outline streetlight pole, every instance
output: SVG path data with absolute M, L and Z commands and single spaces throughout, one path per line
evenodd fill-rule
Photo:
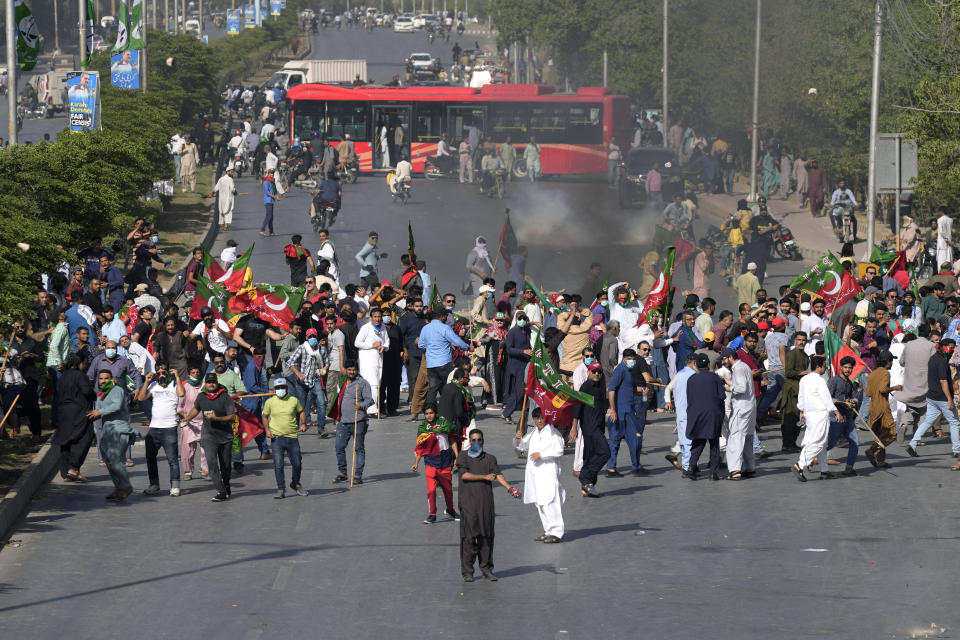
M 761 6 L 762 0 L 757 0 L 755 36 L 755 59 L 751 139 L 751 157 L 750 190 L 749 199 L 754 202 L 758 197 L 757 185 L 758 135 L 759 74 L 760 54 L 761 22 Z
M 6 53 L 8 73 L 7 101 L 8 115 L 8 140 L 10 145 L 17 145 L 17 61 L 15 48 L 16 44 L 16 33 L 13 0 L 6 0 L 5 32 L 6 38 Z
M 881 41 L 883 16 L 881 0 L 875 0 L 874 31 L 874 48 L 872 74 L 872 83 L 868 171 L 867 204 L 867 239 L 864 256 L 869 257 L 874 243 L 875 230 L 876 194 L 876 166 L 878 123 L 880 71 Z M 899 200 L 896 204 L 899 213 Z
M 86 23 L 87 19 L 86 12 L 86 4 L 85 0 L 79 0 L 79 57 L 80 61 L 86 60 L 87 54 L 86 29 Z
M 668 104 L 668 28 L 669 0 L 664 0 L 663 5 L 663 61 L 662 65 L 663 69 L 662 106 L 662 122 L 663 132 L 662 141 L 664 148 L 668 147 L 667 136 L 669 130 L 668 117 L 669 115 Z
M 54 40 L 55 50 L 59 50 L 60 46 L 59 43 L 59 32 L 58 9 L 58 4 L 55 0 L 53 3 L 54 21 L 55 31 L 54 36 Z

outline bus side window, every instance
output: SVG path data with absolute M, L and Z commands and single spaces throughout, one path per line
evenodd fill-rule
M 349 134 L 355 142 L 370 142 L 369 131 L 369 105 L 363 102 L 327 101 L 326 136 L 332 140 L 341 140 L 345 134 Z
M 444 133 L 442 125 L 443 119 L 443 105 L 438 103 L 433 103 L 421 102 L 414 105 L 416 111 L 415 124 L 411 137 L 414 142 L 433 143 L 439 142 L 441 134 Z
M 493 137 L 494 142 L 501 143 L 505 141 L 507 136 L 511 137 L 513 142 L 526 142 L 528 138 L 528 117 L 525 105 L 517 103 L 495 103 L 490 105 L 490 123 L 489 132 Z
M 602 106 L 594 104 L 569 104 L 569 117 L 567 123 L 566 142 L 572 144 L 592 144 L 599 145 L 603 144 L 602 111 Z

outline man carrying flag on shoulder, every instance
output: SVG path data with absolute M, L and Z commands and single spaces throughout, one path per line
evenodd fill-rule
M 416 456 L 414 464 L 410 467 L 412 472 L 417 473 L 421 458 L 424 462 L 427 485 L 427 495 L 429 512 L 423 524 L 432 524 L 436 522 L 436 501 L 437 485 L 439 484 L 443 492 L 446 506 L 445 513 L 457 522 L 460 518 L 453 506 L 452 477 L 452 469 L 455 459 L 450 442 L 450 436 L 456 429 L 447 419 L 439 417 L 437 403 L 427 403 L 424 408 L 425 419 L 419 426 L 414 452 Z

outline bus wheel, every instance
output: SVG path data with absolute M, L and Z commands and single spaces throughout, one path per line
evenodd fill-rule
M 519 164 L 517 164 L 513 170 L 515 177 L 519 179 L 525 179 L 527 175 L 526 167 Z

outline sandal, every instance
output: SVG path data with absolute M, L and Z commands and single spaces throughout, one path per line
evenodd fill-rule
M 727 479 L 733 481 L 738 481 L 742 479 L 743 477 L 742 473 L 739 471 L 737 471 L 732 473 L 728 474 Z
M 951 465 L 951 470 L 956 471 L 960 470 L 960 460 L 957 460 L 959 461 L 952 466 Z
M 545 543 L 560 543 L 561 539 L 559 537 L 552 535 L 546 537 L 543 541 Z
M 349 479 L 347 475 L 345 474 L 338 474 L 332 481 L 332 483 L 338 483 L 347 482 Z
M 756 470 L 747 470 L 741 472 L 741 477 L 745 479 L 754 478 L 757 474 Z
M 938 439 L 944 438 L 945 434 L 942 429 L 939 429 L 934 431 L 934 437 Z
M 676 468 L 682 470 L 682 465 L 678 461 L 677 456 L 670 454 L 665 455 L 665 459 L 669 462 Z
M 534 537 L 534 541 L 543 542 L 546 540 L 547 536 L 548 535 L 542 535 L 535 538 Z

